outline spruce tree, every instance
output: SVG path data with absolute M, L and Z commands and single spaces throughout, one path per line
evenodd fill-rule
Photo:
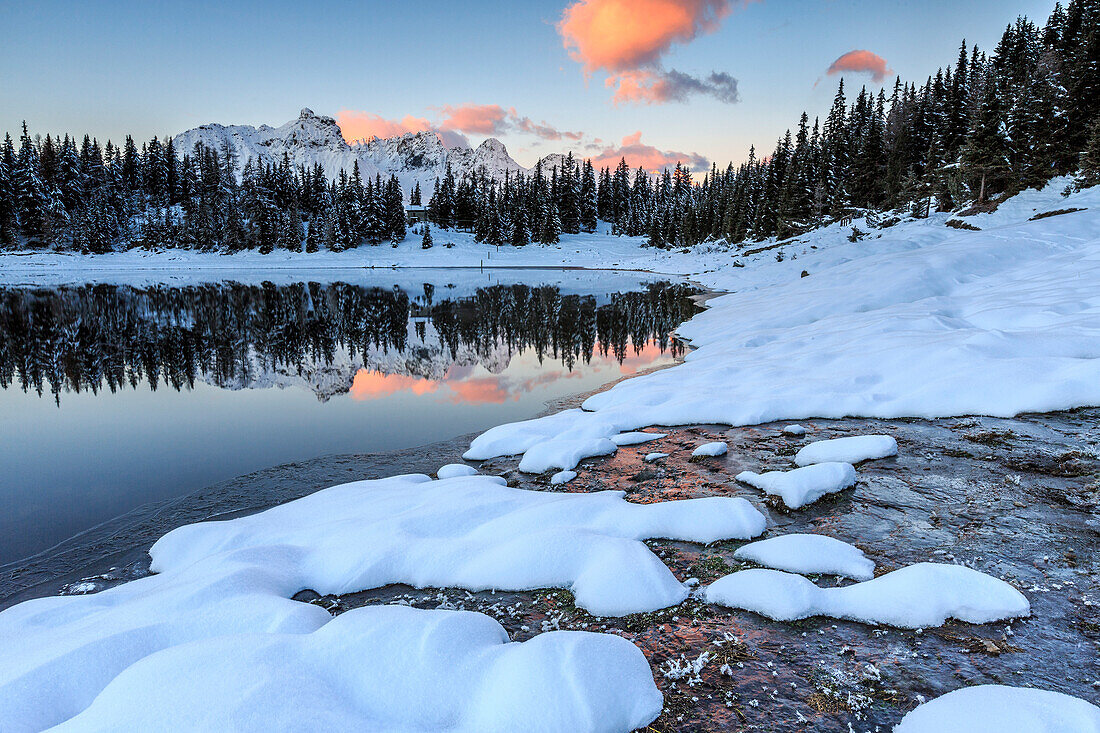
M 421 244 L 422 249 L 430 249 L 433 245 L 433 243 L 429 225 L 426 221 L 422 226 L 423 230 Z

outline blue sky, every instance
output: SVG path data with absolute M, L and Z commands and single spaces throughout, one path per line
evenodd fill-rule
M 516 129 L 520 118 L 583 134 L 589 152 L 620 145 L 622 139 L 640 132 L 640 143 L 666 151 L 689 152 L 722 162 L 743 160 L 751 143 L 768 149 L 803 109 L 823 115 L 835 90 L 836 77 L 822 77 L 833 60 L 857 48 L 872 51 L 905 79 L 922 79 L 953 59 L 961 37 L 991 49 L 1006 24 L 1022 13 L 1044 22 L 1054 0 L 990 0 L 899 2 L 848 0 L 646 0 L 716 10 L 714 22 L 657 50 L 639 69 L 679 69 L 698 78 L 719 70 L 737 78 L 740 102 L 729 104 L 699 93 L 681 102 L 616 104 L 604 78 L 623 69 L 596 68 L 587 80 L 581 60 L 567 52 L 557 23 L 576 0 L 525 2 L 142 2 L 117 0 L 77 3 L 42 0 L 32 3 L 0 0 L 0 19 L 6 43 L 0 45 L 0 131 L 16 132 L 25 117 L 34 132 L 89 132 L 101 139 L 172 134 L 205 122 L 282 124 L 307 106 L 325 115 L 353 109 L 396 121 L 408 115 L 438 126 L 447 116 L 444 106 L 496 105 L 511 112 L 496 132 L 520 161 L 528 164 L 540 155 L 581 144 L 539 138 Z M 870 82 L 868 73 L 847 74 L 851 87 Z M 459 129 L 475 145 L 485 133 Z M 628 0 L 581 0 L 578 4 L 622 3 Z

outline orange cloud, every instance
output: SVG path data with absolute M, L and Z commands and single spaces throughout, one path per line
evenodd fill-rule
M 874 82 L 881 83 L 892 71 L 888 69 L 886 60 L 874 53 L 866 50 L 853 50 L 841 56 L 832 63 L 825 73 L 829 75 L 834 75 L 846 72 L 863 73 L 869 73 Z
M 614 73 L 656 64 L 661 56 L 675 43 L 688 43 L 700 34 L 715 31 L 722 19 L 731 12 L 733 3 L 729 0 L 579 0 L 565 9 L 557 27 L 567 51 L 574 60 L 582 64 L 587 74 L 601 69 Z
M 393 374 L 385 374 L 360 368 L 354 377 L 350 393 L 353 399 L 361 401 L 373 400 L 400 392 L 407 391 L 417 395 L 427 394 L 436 392 L 439 387 L 439 382 L 418 377 Z
M 592 165 L 598 169 L 605 167 L 615 168 L 624 157 L 632 170 L 639 167 L 652 172 L 674 167 L 677 162 L 683 163 L 693 170 L 705 170 L 709 165 L 708 160 L 700 154 L 675 151 L 663 151 L 641 142 L 641 130 L 623 138 L 620 146 L 610 146 L 603 149 L 596 155 L 591 157 Z
M 486 105 L 467 104 L 457 106 L 445 105 L 439 109 L 445 117 L 439 127 L 443 131 L 457 131 L 469 134 L 478 134 L 489 135 L 498 134 L 507 129 L 507 113 L 499 104 Z
M 345 140 L 350 143 L 359 141 L 368 140 L 373 137 L 385 138 L 412 132 L 420 132 L 430 130 L 431 126 L 428 120 L 407 115 L 399 121 L 395 120 L 388 120 L 377 114 L 363 111 L 341 110 L 336 115 L 337 122 Z

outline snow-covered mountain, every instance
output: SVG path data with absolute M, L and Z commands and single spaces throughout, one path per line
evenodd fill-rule
M 475 171 L 482 171 L 502 181 L 506 174 L 527 173 L 527 169 L 516 162 L 498 139 L 487 139 L 476 148 L 462 147 L 446 148 L 434 132 L 409 133 L 389 138 L 377 138 L 352 145 L 345 141 L 334 118 L 315 114 L 311 109 L 303 109 L 298 118 L 278 127 L 208 124 L 181 133 L 174 138 L 175 149 L 181 155 L 191 150 L 197 142 L 220 151 L 226 144 L 236 156 L 238 173 L 250 159 L 266 162 L 277 162 L 286 154 L 293 165 L 311 166 L 320 162 L 329 178 L 336 178 L 342 169 L 350 174 L 357 161 L 362 178 L 396 175 L 407 195 L 418 182 L 426 199 L 432 192 L 435 179 L 443 176 L 449 161 L 456 178 Z

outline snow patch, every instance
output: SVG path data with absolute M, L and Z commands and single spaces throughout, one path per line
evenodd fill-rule
M 1053 691 L 997 685 L 979 685 L 953 691 L 919 706 L 907 714 L 895 728 L 893 733 L 1002 733 L 1009 730 L 1015 733 L 1100 733 L 1100 707 L 1080 699 Z
M 738 548 L 734 554 L 734 558 L 750 561 L 767 567 L 799 574 L 831 574 L 859 580 L 871 580 L 874 576 L 875 563 L 869 559 L 857 547 L 828 536 L 811 534 L 788 534 L 751 543 Z
M 510 643 L 504 627 L 486 615 L 470 612 L 413 609 L 399 606 L 377 606 L 347 611 L 312 633 L 256 633 L 219 636 L 167 649 L 140 660 L 113 679 L 85 711 L 58 727 L 56 731 L 181 730 L 369 730 L 499 732 L 526 730 L 615 732 L 642 728 L 659 714 L 663 703 L 646 659 L 637 647 L 618 636 L 585 632 L 548 632 L 523 643 Z
M 463 464 L 448 464 L 439 468 L 436 475 L 440 479 L 447 479 L 465 476 L 477 475 L 478 471 L 473 467 Z
M 855 464 L 865 461 L 896 455 L 898 450 L 896 439 L 886 435 L 864 435 L 812 442 L 799 450 L 794 459 L 798 467 L 829 462 L 837 462 Z
M 856 471 L 850 463 L 830 462 L 811 465 L 789 471 L 773 471 L 762 474 L 749 471 L 741 472 L 735 477 L 737 481 L 751 485 L 764 491 L 768 494 L 781 497 L 785 505 L 792 509 L 802 508 L 829 493 L 839 492 L 856 484 Z
M 801 436 L 806 434 L 807 430 L 804 426 L 796 424 L 786 426 L 782 430 L 782 434 L 793 436 Z
M 813 616 L 826 616 L 874 624 L 881 624 L 904 628 L 940 627 L 949 617 L 971 623 L 983 623 L 1028 616 L 1031 612 L 1029 602 L 1019 591 L 1003 581 L 963 566 L 928 563 L 918 563 L 862 583 L 837 588 L 820 588 L 802 576 L 774 570 L 754 569 L 730 574 L 714 582 L 706 591 L 707 602 L 755 612 L 778 621 L 792 621 Z
M 422 474 L 339 485 L 251 516 L 186 525 L 167 534 L 151 547 L 153 575 L 88 595 L 47 597 L 24 602 L 0 612 L 0 646 L 5 650 L 0 670 L 0 716 L 6 732 L 40 730 L 60 723 L 86 709 L 103 689 L 126 668 L 162 650 L 218 637 L 249 636 L 239 643 L 257 650 L 275 641 L 264 635 L 310 635 L 332 619 L 321 606 L 289 600 L 301 589 L 336 594 L 400 583 L 423 587 L 461 587 L 474 590 L 559 587 L 572 589 L 577 605 L 603 617 L 655 610 L 681 603 L 689 591 L 641 540 L 659 538 L 707 543 L 723 539 L 746 539 L 763 533 L 765 518 L 742 498 L 715 497 L 641 505 L 625 501 L 623 492 L 568 494 L 512 489 L 497 476 L 471 476 L 433 481 Z
M 570 470 L 565 470 L 554 474 L 550 480 L 550 485 L 559 485 L 567 483 L 573 480 L 577 476 L 577 472 Z
M 692 457 L 715 457 L 725 455 L 728 451 L 728 445 L 724 442 L 709 442 L 698 447 L 692 452 Z
M 612 442 L 617 446 L 624 446 L 640 444 L 667 437 L 667 434 L 663 433 L 631 432 L 617 434 L 611 437 Z

